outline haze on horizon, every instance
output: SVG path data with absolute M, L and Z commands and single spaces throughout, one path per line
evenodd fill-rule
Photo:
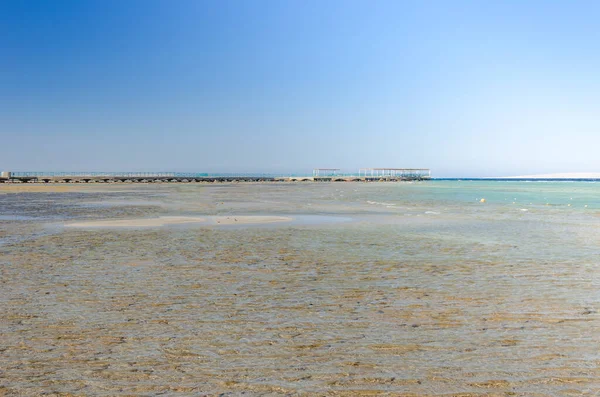
M 498 176 L 600 171 L 600 121 L 596 109 L 600 99 L 600 30 L 597 25 L 600 3 L 591 1 L 351 1 L 192 1 L 5 1 L 0 6 L 0 43 L 3 49 L 0 67 L 0 170 L 142 171 L 237 171 L 252 172 L 309 170 L 315 167 L 429 167 L 435 176 Z

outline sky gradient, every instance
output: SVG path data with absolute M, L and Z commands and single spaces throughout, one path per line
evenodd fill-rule
M 353 170 L 363 167 L 428 167 L 438 177 L 497 176 L 558 172 L 600 172 L 600 76 L 600 1 L 290 1 L 199 1 L 195 0 L 57 1 L 6 1 L 0 3 L 0 169 L 16 171 L 168 171 L 227 172 L 309 171 L 314 167 L 333 167 Z

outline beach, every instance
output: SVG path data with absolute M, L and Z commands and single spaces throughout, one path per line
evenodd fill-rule
M 600 242 L 600 186 L 594 183 L 432 181 L 411 183 L 286 183 L 54 186 L 0 186 L 0 334 L 0 394 L 9 396 L 66 395 L 123 396 L 139 395 L 398 396 L 592 396 L 600 393 L 600 306 L 598 262 Z
M 541 174 L 525 175 L 515 176 L 501 177 L 507 179 L 567 179 L 600 179 L 600 173 L 594 172 L 581 172 L 577 173 L 555 173 Z

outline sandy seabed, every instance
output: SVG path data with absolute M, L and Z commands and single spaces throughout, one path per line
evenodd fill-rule
M 594 184 L 571 185 L 591 206 L 587 208 L 532 206 L 527 213 L 501 200 L 480 204 L 475 197 L 491 197 L 496 191 L 470 184 L 352 184 L 264 185 L 260 184 L 88 187 L 64 192 L 26 191 L 0 196 L 0 214 L 14 216 L 14 220 L 0 220 L 0 396 L 434 396 L 597 396 L 600 392 L 600 309 L 598 260 L 600 241 L 597 212 L 591 197 L 600 197 Z M 307 215 L 353 217 L 354 222 L 302 224 L 293 221 Z M 517 187 L 555 201 L 553 184 L 522 184 Z M 472 188 L 473 203 L 456 201 Z

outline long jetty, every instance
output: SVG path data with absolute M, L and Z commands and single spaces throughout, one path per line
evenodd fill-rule
M 332 171 L 332 169 L 315 169 L 312 176 L 298 175 L 255 174 L 230 174 L 188 173 L 176 172 L 5 172 L 0 172 L 0 183 L 157 183 L 176 182 L 183 183 L 202 182 L 206 183 L 243 182 L 349 182 L 396 181 L 425 180 L 430 179 L 430 169 L 363 169 L 357 174 L 339 174 L 335 172 L 322 172 L 322 170 Z

